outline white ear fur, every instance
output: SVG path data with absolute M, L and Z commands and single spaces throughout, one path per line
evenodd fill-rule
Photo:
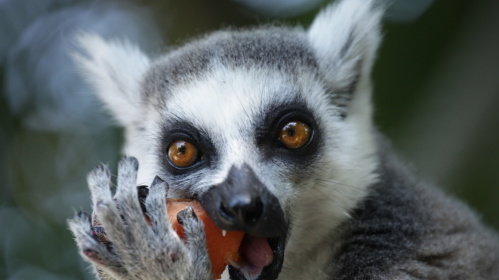
M 126 41 L 106 41 L 97 35 L 88 33 L 82 33 L 77 36 L 77 44 L 82 48 L 83 52 L 78 52 L 72 53 L 72 56 L 83 73 L 85 78 L 94 88 L 98 97 L 103 101 L 106 106 L 112 113 L 119 123 L 125 126 L 136 121 L 140 118 L 140 110 L 142 102 L 139 87 L 143 76 L 149 67 L 150 61 L 148 57 L 144 54 L 135 46 Z
M 353 85 L 357 88 L 359 82 L 367 83 L 360 80 L 368 80 L 377 49 L 380 41 L 380 22 L 382 15 L 382 9 L 381 5 L 375 5 L 375 0 L 343 0 L 324 9 L 316 18 L 308 31 L 308 35 L 309 41 L 316 54 L 321 69 L 328 83 L 332 90 L 344 91 L 349 89 Z M 351 97 L 341 97 L 344 99 L 350 100 Z

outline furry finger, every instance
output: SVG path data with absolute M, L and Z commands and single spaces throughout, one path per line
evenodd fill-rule
M 153 230 L 156 234 L 163 234 L 173 232 L 170 222 L 167 215 L 166 208 L 166 197 L 168 189 L 167 183 L 157 176 L 156 176 L 152 183 L 150 188 L 149 193 L 145 201 L 145 206 L 147 210 L 147 214 L 151 221 L 151 225 Z
M 111 173 L 107 165 L 100 164 L 90 172 L 87 176 L 87 181 L 88 185 L 91 195 L 92 201 L 94 205 L 99 201 L 104 199 L 108 200 L 112 200 L 111 185 Z
M 139 165 L 137 159 L 133 157 L 124 157 L 119 163 L 118 169 L 117 188 L 115 198 L 124 220 L 127 226 L 126 229 L 129 234 L 130 241 L 134 243 L 139 250 L 144 244 L 144 240 L 150 240 L 151 230 L 145 219 L 143 211 L 140 204 L 136 183 L 138 169 Z
M 90 215 L 84 212 L 78 212 L 73 218 L 68 220 L 68 225 L 74 236 L 78 247 L 82 256 L 91 263 L 100 267 L 103 267 L 111 269 L 117 273 L 123 273 L 125 272 L 116 255 L 110 251 L 106 246 L 98 241 L 91 226 Z
M 184 229 L 186 245 L 193 265 L 193 269 L 191 272 L 191 279 L 204 279 L 208 280 L 211 279 L 211 263 L 209 259 L 203 222 L 198 219 L 191 206 L 181 211 L 177 215 L 177 219 Z
M 118 246 L 117 250 L 123 250 L 126 248 L 119 248 L 119 244 L 124 244 L 128 239 L 125 232 L 125 225 L 114 200 L 110 189 L 111 183 L 111 174 L 108 167 L 104 165 L 100 165 L 88 174 L 87 179 L 92 198 L 94 214 L 96 219 L 97 219 L 104 229 L 108 238 L 113 244 Z

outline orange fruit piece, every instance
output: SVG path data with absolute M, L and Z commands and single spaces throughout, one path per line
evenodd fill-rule
M 212 274 L 215 279 L 220 279 L 222 274 L 225 269 L 226 265 L 230 264 L 230 261 L 238 263 L 239 257 L 239 253 L 238 252 L 245 232 L 233 231 L 224 231 L 217 227 L 204 210 L 199 202 L 195 200 L 185 199 L 173 199 L 169 198 L 167 201 L 167 213 L 173 228 L 177 233 L 181 239 L 185 239 L 184 231 L 177 219 L 178 212 L 185 209 L 190 205 L 199 219 L 204 223 L 208 253 L 212 267 Z

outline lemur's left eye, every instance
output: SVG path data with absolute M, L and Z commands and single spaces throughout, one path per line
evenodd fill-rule
M 306 145 L 309 141 L 311 137 L 312 131 L 311 127 L 305 123 L 301 121 L 290 121 L 281 127 L 278 134 L 278 139 L 286 148 L 294 150 L 301 148 Z
M 183 168 L 188 167 L 195 163 L 198 158 L 198 150 L 196 146 L 186 141 L 178 140 L 171 143 L 168 147 L 168 157 L 170 162 L 177 167 Z

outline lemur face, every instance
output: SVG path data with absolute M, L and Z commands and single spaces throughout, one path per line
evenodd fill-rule
M 145 95 L 150 96 L 148 106 L 154 116 L 147 118 L 155 122 L 149 124 L 157 134 L 155 151 L 160 173 L 170 185 L 170 195 L 199 199 L 213 220 L 221 229 L 245 231 L 246 235 L 243 247 L 257 247 L 259 258 L 242 255 L 246 260 L 246 266 L 230 269 L 234 280 L 239 273 L 252 280 L 257 276 L 275 278 L 283 263 L 284 249 L 289 233 L 289 226 L 293 219 L 291 202 L 305 192 L 315 191 L 309 187 L 315 184 L 316 173 L 329 164 L 324 157 L 328 140 L 323 135 L 326 130 L 342 118 L 332 110 L 327 112 L 327 107 L 319 105 L 328 103 L 326 91 L 317 70 L 315 59 L 307 49 L 303 38 L 291 32 L 289 36 L 268 42 L 263 41 L 265 34 L 260 38 L 251 33 L 232 34 L 229 39 L 219 39 L 195 60 L 187 64 L 181 63 L 197 55 L 195 51 L 178 51 L 152 67 L 146 79 L 152 81 L 162 77 L 153 89 L 149 86 L 145 88 Z M 263 40 L 254 53 L 234 47 L 227 40 L 249 46 L 257 39 Z M 264 60 L 278 49 L 282 50 L 281 58 L 274 61 Z M 233 58 L 247 55 L 249 61 Z

